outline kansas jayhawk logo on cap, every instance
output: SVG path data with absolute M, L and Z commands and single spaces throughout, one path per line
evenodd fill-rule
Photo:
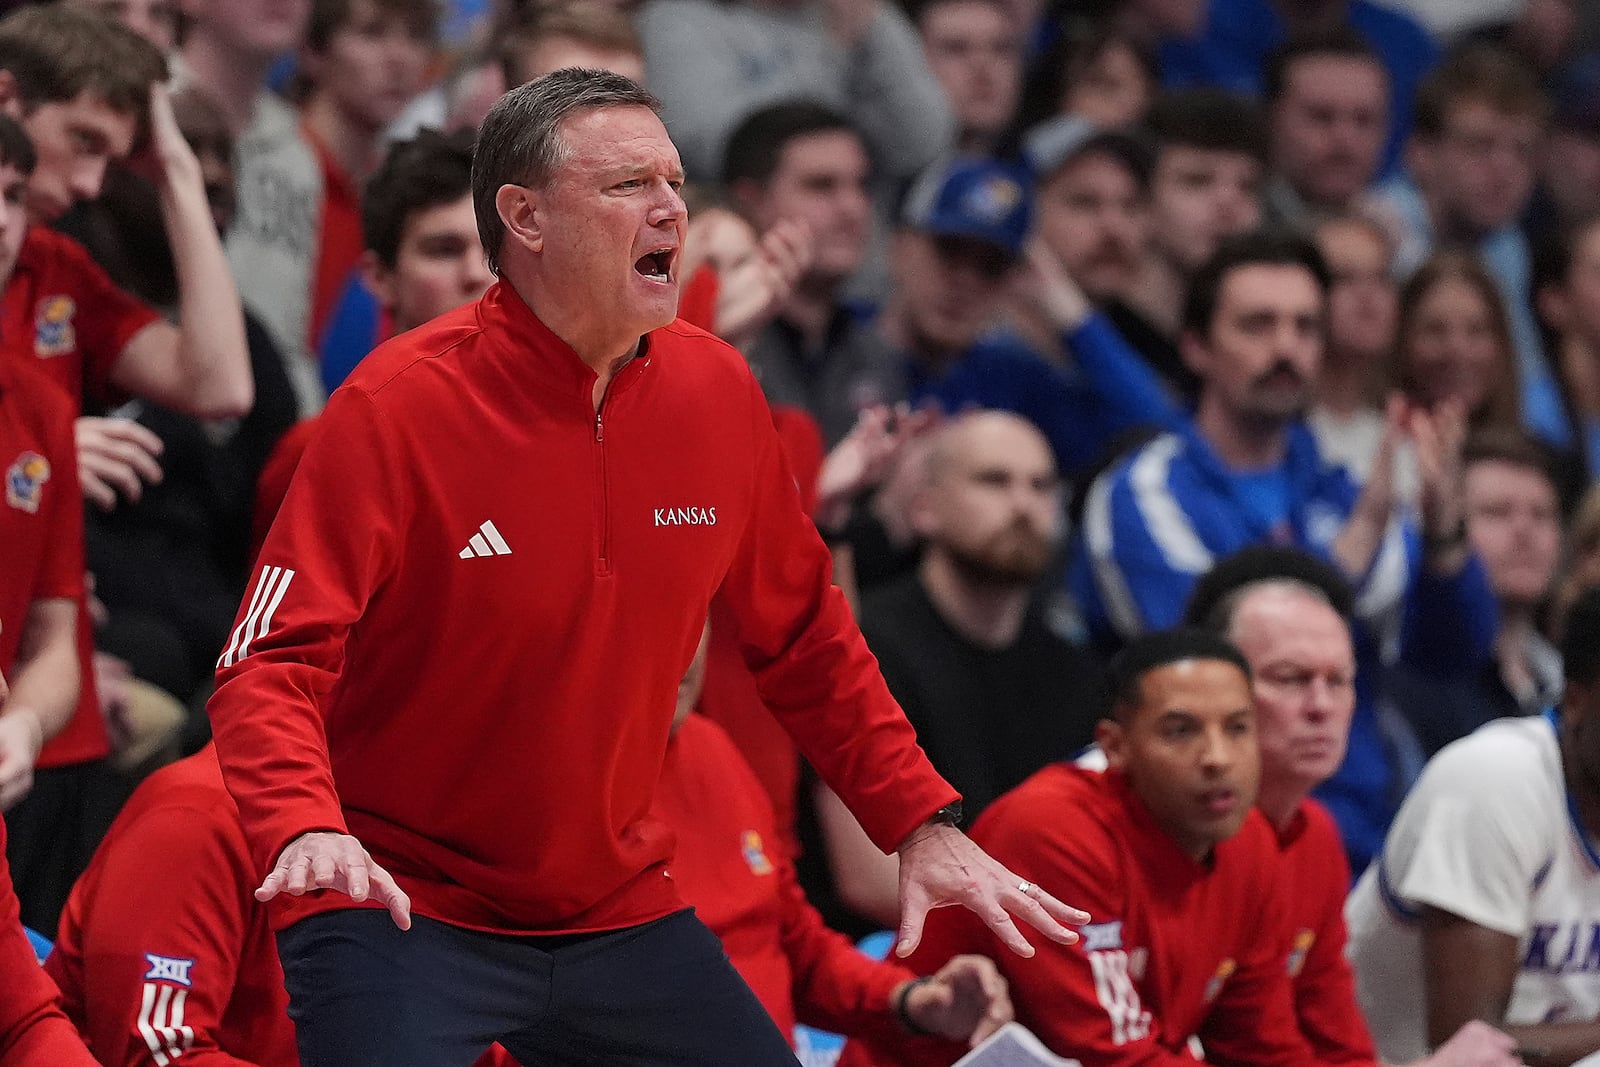
M 5 482 L 6 500 L 10 506 L 32 514 L 37 512 L 42 498 L 42 488 L 51 476 L 51 466 L 43 456 L 30 450 L 19 455 L 6 471 Z
M 35 354 L 42 358 L 58 356 L 72 352 L 77 348 L 73 318 L 76 311 L 75 301 L 67 295 L 53 295 L 42 298 L 37 305 L 35 332 Z

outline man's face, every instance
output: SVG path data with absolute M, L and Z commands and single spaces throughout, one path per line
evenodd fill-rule
M 996 412 L 966 416 L 944 431 L 947 436 L 937 444 L 933 479 L 913 507 L 913 525 L 935 550 L 944 553 L 968 579 L 988 585 L 1025 588 L 1041 577 L 1051 562 L 1062 533 L 1062 495 L 1053 455 L 1039 431 L 1016 416 Z
M 1093 302 L 1100 302 L 1124 296 L 1133 284 L 1146 252 L 1149 234 L 1149 205 L 1146 197 L 1129 168 L 1108 152 L 1093 150 L 1063 165 L 1041 188 L 1036 201 L 1038 233 Z
M 1294 62 L 1286 72 L 1283 94 L 1271 114 L 1275 167 L 1298 193 L 1313 204 L 1343 210 L 1372 182 L 1377 173 L 1387 132 L 1387 81 L 1381 66 L 1364 59 L 1331 55 L 1313 55 Z
M 274 57 L 293 50 L 302 43 L 310 13 L 310 0 L 181 0 L 182 11 L 194 21 L 190 32 L 210 38 L 231 51 L 262 59 Z
M 1004 302 L 1007 282 L 1017 261 L 1007 251 L 988 242 L 968 238 L 939 236 L 903 229 L 893 239 L 891 270 L 914 346 L 940 356 L 965 351 L 995 318 Z
M 1392 354 L 1397 331 L 1398 293 L 1390 271 L 1391 259 L 1388 243 L 1369 226 L 1345 220 L 1322 225 L 1315 234 L 1318 247 L 1328 265 L 1333 280 L 1328 293 L 1328 358 L 1366 365 Z
M 1416 386 L 1421 402 L 1430 407 L 1448 399 L 1459 400 L 1468 413 L 1476 412 L 1489 402 L 1491 392 L 1500 381 L 1509 353 L 1504 350 L 1495 322 L 1495 312 L 1477 287 L 1459 278 L 1445 277 L 1422 295 L 1411 318 L 1408 336 L 1402 339 L 1402 360 Z
M 0 290 L 9 280 L 17 260 L 29 223 L 26 207 L 28 181 L 26 176 L 12 164 L 0 163 Z M 0 703 L 3 703 L 5 688 L 3 678 L 0 678 Z
M 1483 235 L 1514 223 L 1521 215 L 1533 191 L 1541 133 L 1539 122 L 1533 116 L 1505 114 L 1483 102 L 1464 101 L 1449 109 L 1443 133 L 1436 143 L 1419 142 L 1422 151 L 1431 158 L 1426 168 L 1432 193 L 1446 221 Z
M 103 99 L 85 90 L 72 100 L 42 103 L 21 113 L 21 124 L 35 146 L 37 165 L 28 183 L 28 209 L 35 222 L 53 222 L 80 201 L 95 199 L 100 194 L 108 163 L 125 158 L 131 150 L 137 127 L 136 116 L 111 108 Z
M 1224 277 L 1208 336 L 1202 338 L 1187 333 L 1182 337 L 1183 356 L 1203 382 L 1207 400 L 1215 398 L 1229 417 L 1242 424 L 1273 427 L 1298 418 L 1307 407 L 1321 361 L 1324 324 L 1323 294 L 1314 276 L 1302 266 L 1281 264 L 1250 264 L 1235 268 Z
M 372 260 L 368 262 L 369 279 L 383 306 L 391 313 L 395 333 L 405 332 L 483 294 L 494 281 L 484 261 L 470 193 L 453 202 L 432 206 L 411 213 L 407 218 L 393 269 Z
M 178 15 L 178 0 L 70 0 L 78 6 L 100 11 L 148 41 L 164 53 L 170 53 L 176 46 Z
M 963 131 L 993 138 L 1003 132 L 1015 113 L 1021 93 L 1023 58 L 1021 39 L 1006 11 L 990 0 L 947 0 L 928 9 L 920 22 L 924 51 L 930 68 L 943 87 Z
M 325 96 L 337 110 L 360 127 L 376 132 L 390 123 L 421 88 L 432 51 L 431 41 L 415 34 L 404 19 L 379 7 L 373 0 L 353 0 L 346 21 L 329 36 L 325 53 L 308 52 L 301 58 L 318 94 Z
M 1261 167 L 1256 160 L 1242 153 L 1170 145 L 1160 151 L 1152 181 L 1152 232 L 1156 245 L 1185 276 L 1192 273 L 1210 257 L 1224 238 L 1255 229 L 1261 222 Z
M 592 108 L 567 118 L 560 132 L 569 156 L 537 197 L 540 232 L 538 270 L 546 290 L 569 314 L 576 312 L 608 336 L 639 336 L 671 322 L 676 314 L 680 287 L 679 262 L 688 216 L 679 192 L 683 181 L 682 162 L 661 121 L 650 109 L 638 105 Z
M 1236 611 L 1229 636 L 1251 665 L 1259 736 L 1263 789 L 1279 795 L 1308 792 L 1333 775 L 1344 758 L 1355 701 L 1355 662 L 1349 629 L 1335 610 L 1303 589 L 1269 584 L 1246 595 Z
M 559 69 L 574 67 L 610 71 L 627 77 L 641 85 L 645 83 L 645 69 L 642 56 L 636 51 L 605 48 L 567 37 L 547 37 L 517 56 L 513 72 L 515 83 L 507 88 L 514 88 Z
M 1160 825 L 1190 857 L 1201 859 L 1218 844 L 1237 834 L 1256 799 L 1261 772 L 1255 713 L 1248 678 L 1235 664 L 1223 660 L 1190 659 L 1153 669 L 1142 677 L 1139 707 L 1130 712 L 1126 725 L 1103 721 L 1097 735 L 1111 767 L 1126 771 L 1132 789 Z
M 1113 129 L 1137 124 L 1148 110 L 1155 87 L 1148 70 L 1129 44 L 1117 42 L 1103 49 L 1067 88 L 1061 102 L 1061 111 L 1081 117 L 1102 129 Z
M 1467 530 L 1472 547 L 1483 561 L 1493 590 L 1502 603 L 1524 610 L 1535 608 L 1549 592 L 1560 557 L 1562 534 L 1556 490 L 1546 477 L 1532 468 L 1499 460 L 1487 459 L 1472 463 L 1465 472 L 1465 499 Z
M 791 139 L 781 151 L 778 163 L 769 181 L 753 198 L 757 227 L 764 231 L 781 219 L 802 219 L 810 225 L 815 243 L 811 277 L 835 285 L 855 272 L 865 255 L 871 212 L 869 190 L 870 162 L 860 138 L 846 129 L 805 134 Z

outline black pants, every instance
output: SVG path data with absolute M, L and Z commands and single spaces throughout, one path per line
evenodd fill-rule
M 785 1038 L 728 961 L 717 938 L 688 909 L 642 926 L 600 934 L 521 938 L 480 933 L 417 917 L 410 931 L 400 932 L 385 911 L 348 909 L 304 919 L 277 935 L 303 1067 L 466 1067 L 494 1041 L 499 1041 L 526 1067 L 574 1067 L 590 1064 L 624 1067 L 795 1067 L 797 1062 Z

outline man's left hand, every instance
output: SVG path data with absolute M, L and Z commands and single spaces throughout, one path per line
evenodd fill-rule
M 1035 950 L 1013 923 L 1013 914 L 1061 944 L 1074 944 L 1079 936 L 1062 924 L 1083 925 L 1091 916 L 1059 901 L 1041 887 L 1007 869 L 992 858 L 955 827 L 930 821 L 915 829 L 898 848 L 901 919 L 895 953 L 902 958 L 911 955 L 920 941 L 927 913 L 934 908 L 959 904 L 975 912 L 1010 949 L 1025 958 L 1032 957 Z
M 904 1011 L 921 1030 L 975 1047 L 1013 1019 L 1014 1013 L 1007 982 L 990 959 L 977 955 L 961 955 L 953 958 L 933 976 L 911 985 L 905 994 Z

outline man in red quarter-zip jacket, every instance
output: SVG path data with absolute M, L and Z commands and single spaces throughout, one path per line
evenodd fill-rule
M 793 1054 L 708 932 L 683 906 L 668 873 L 672 835 L 648 814 L 681 679 L 714 593 L 728 605 L 763 698 L 879 846 L 902 857 L 902 952 L 914 949 L 929 907 L 960 902 L 984 915 L 1013 949 L 1030 954 L 1008 911 L 1062 942 L 1076 937 L 1058 924 L 1087 918 L 991 859 L 945 821 L 958 797 L 925 760 L 830 579 L 827 551 L 801 509 L 760 390 L 736 351 L 675 319 L 684 219 L 681 165 L 648 93 L 618 75 L 567 69 L 512 91 L 484 121 L 474 161 L 474 201 L 489 266 L 502 277 L 483 299 L 391 341 L 367 358 L 331 400 L 263 547 L 210 703 L 220 761 L 270 899 L 303 1064 L 464 1065 L 497 1038 L 522 1063 L 793 1064 Z

